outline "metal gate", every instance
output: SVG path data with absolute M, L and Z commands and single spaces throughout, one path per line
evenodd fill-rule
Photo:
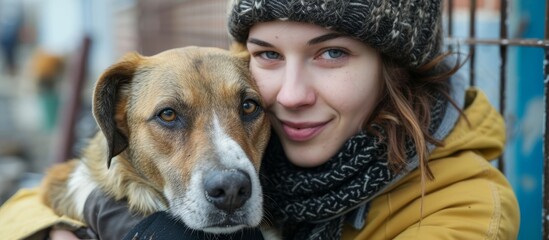
M 543 52 L 543 56 L 540 62 L 528 62 L 538 67 L 540 79 L 535 79 L 539 83 L 543 83 L 543 109 L 537 109 L 542 112 L 543 124 L 542 137 L 543 159 L 536 159 L 543 169 L 541 181 L 542 213 L 535 216 L 535 218 L 542 216 L 540 220 L 528 219 L 531 221 L 536 221 L 541 222 L 541 230 L 543 239 L 549 239 L 549 191 L 549 157 L 548 153 L 549 147 L 549 135 L 547 131 L 549 124 L 547 112 L 549 108 L 549 65 L 549 1 L 542 2 L 541 0 L 533 1 L 539 6 L 545 5 L 544 10 L 545 18 L 544 25 L 545 29 L 542 38 L 521 38 L 511 37 L 509 33 L 509 25 L 510 21 L 509 14 L 511 8 L 510 4 L 532 4 L 532 1 L 522 1 L 516 0 L 516 2 L 505 0 L 491 1 L 498 6 L 495 7 L 499 10 L 499 37 L 493 38 L 486 38 L 480 37 L 477 29 L 479 13 L 477 7 L 485 1 L 479 0 L 446 0 L 445 7 L 447 39 L 448 47 L 452 48 L 457 46 L 466 49 L 470 57 L 468 64 L 470 70 L 469 75 L 471 85 L 477 85 L 476 66 L 476 56 L 483 53 L 477 52 L 478 46 L 494 46 L 498 48 L 499 68 L 498 76 L 499 80 L 499 110 L 505 116 L 509 115 L 506 98 L 512 89 L 508 86 L 509 52 L 510 48 L 535 48 Z M 468 34 L 465 36 L 455 36 L 455 15 L 459 7 L 466 9 L 468 17 Z M 498 168 L 508 176 L 511 170 L 507 167 L 505 163 L 511 161 L 520 165 L 522 159 L 510 159 L 507 162 L 502 156 L 497 162 Z M 539 230 L 534 233 L 527 233 L 539 236 Z M 527 234 L 521 234 L 521 239 L 525 239 Z M 517 61 L 531 61 L 528 59 L 521 59 Z M 518 204 L 532 204 L 524 201 Z M 523 215 L 521 219 L 528 217 Z M 525 224 L 520 225 L 523 229 Z M 527 231 L 525 228 L 520 231 Z M 510 120 L 506 117 L 506 122 Z

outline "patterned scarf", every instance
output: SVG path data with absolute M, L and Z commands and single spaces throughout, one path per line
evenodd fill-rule
M 291 164 L 285 156 L 281 144 L 274 133 L 268 146 L 268 150 L 261 167 L 262 184 L 264 189 L 266 214 L 268 219 L 278 226 L 282 226 L 284 239 L 316 239 L 340 239 L 343 225 L 346 214 L 370 201 L 374 197 L 398 176 L 389 169 L 387 157 L 387 143 L 380 138 L 373 134 L 363 131 L 350 138 L 335 156 L 323 165 L 312 168 L 302 168 Z M 432 119 L 429 127 L 431 134 L 437 129 L 441 122 L 446 108 L 446 100 L 437 95 L 437 99 L 431 107 Z M 417 164 L 417 160 L 413 161 L 416 154 L 415 146 L 409 138 L 406 145 L 406 152 L 409 164 Z M 385 131 L 379 125 L 372 126 L 383 135 Z

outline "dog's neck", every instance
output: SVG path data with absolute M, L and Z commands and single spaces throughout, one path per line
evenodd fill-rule
M 167 201 L 163 195 L 160 187 L 154 186 L 149 182 L 132 166 L 131 161 L 126 151 L 113 158 L 110 167 L 107 167 L 107 143 L 103 134 L 99 132 L 91 139 L 91 143 L 84 153 L 83 163 L 87 165 L 90 170 L 90 176 L 102 191 L 118 200 L 123 199 L 127 200 L 131 210 L 147 215 L 157 211 L 164 210 L 167 208 Z

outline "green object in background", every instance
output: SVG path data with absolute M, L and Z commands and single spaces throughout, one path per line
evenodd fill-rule
M 43 89 L 40 93 L 39 97 L 42 107 L 44 115 L 44 122 L 43 126 L 44 130 L 51 131 L 54 129 L 57 123 L 58 115 L 59 104 L 60 102 L 58 92 L 54 89 Z

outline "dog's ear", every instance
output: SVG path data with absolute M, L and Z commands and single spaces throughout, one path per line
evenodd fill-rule
M 108 147 L 108 152 L 107 167 L 110 167 L 112 158 L 116 156 L 126 149 L 128 145 L 126 116 L 126 110 L 128 98 L 127 89 L 134 76 L 136 70 L 142 57 L 136 53 L 132 53 L 126 55 L 117 63 L 107 69 L 101 76 L 96 83 L 93 98 L 93 113 L 96 120 L 107 141 Z
M 250 55 L 245 45 L 241 43 L 237 42 L 233 42 L 230 47 L 229 49 L 230 53 L 246 63 L 247 64 L 249 64 L 250 59 Z

